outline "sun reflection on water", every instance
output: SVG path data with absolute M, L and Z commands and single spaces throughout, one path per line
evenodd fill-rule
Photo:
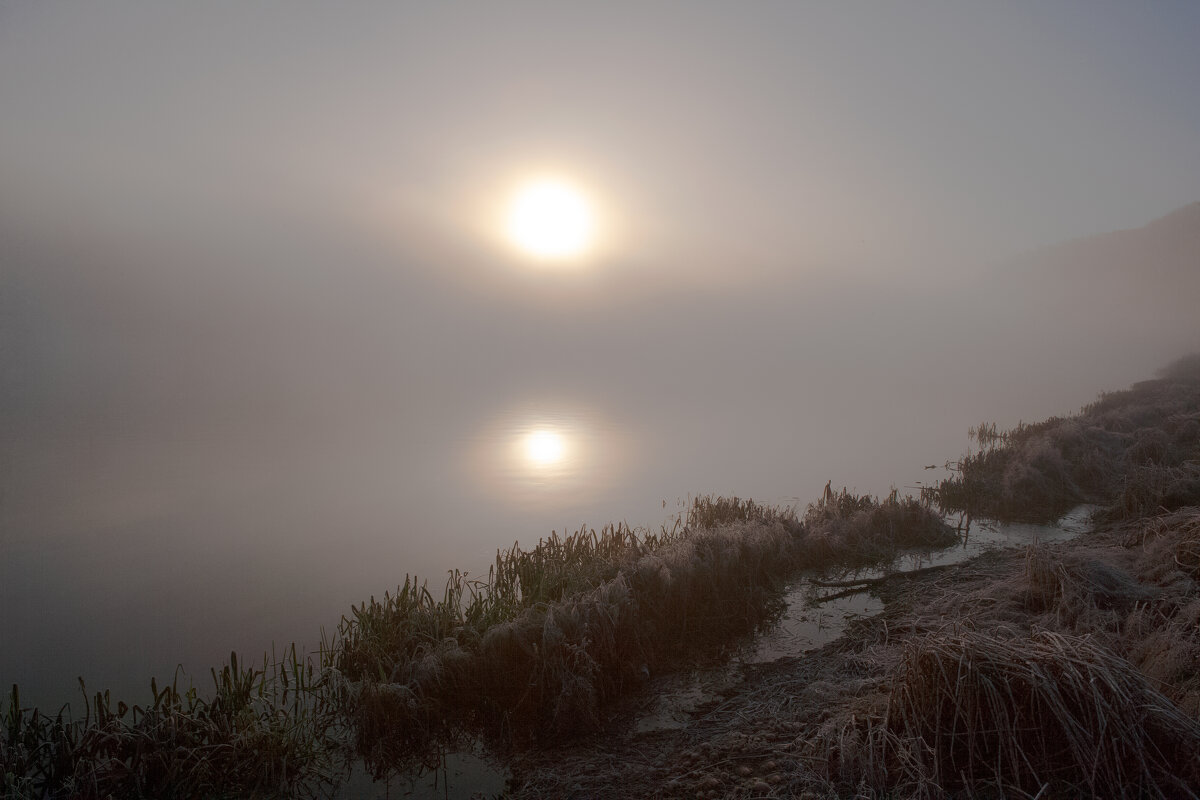
M 594 412 L 582 410 L 552 412 L 540 409 L 521 408 L 498 416 L 477 439 L 473 447 L 471 470 L 476 480 L 492 493 L 519 505 L 547 507 L 568 504 L 590 499 L 609 486 L 619 473 L 618 467 L 629 451 L 628 444 L 614 425 L 605 422 Z

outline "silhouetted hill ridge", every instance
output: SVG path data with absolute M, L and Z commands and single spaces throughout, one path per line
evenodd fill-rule
M 1194 317 L 1200 296 L 1200 201 L 1178 209 L 1139 228 L 1120 230 L 1070 241 L 1033 251 L 995 270 L 996 292 L 1012 307 L 1024 309 L 1026 316 L 1046 313 L 1065 324 L 1105 324 L 1134 336 L 1140 330 L 1176 325 Z
M 1049 279 L 1124 280 L 1143 284 L 1147 278 L 1179 280 L 1194 285 L 1200 278 L 1200 202 L 1194 202 L 1137 228 L 1125 229 L 1069 241 L 1037 250 L 1020 257 L 1004 268 L 1008 274 Z M 1175 287 L 1163 285 L 1159 288 L 1167 290 Z

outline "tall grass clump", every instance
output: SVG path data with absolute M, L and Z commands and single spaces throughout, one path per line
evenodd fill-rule
M 749 630 L 765 614 L 770 596 L 790 566 L 800 528 L 793 514 L 736 499 L 699 498 L 688 515 L 688 524 L 641 532 L 622 524 L 548 537 L 528 551 L 516 546 L 499 552 L 486 580 L 473 581 L 460 572 L 451 573 L 439 597 L 411 577 L 395 592 L 353 608 L 340 626 L 337 668 L 349 687 L 348 713 L 358 751 L 376 772 L 427 758 L 439 748 L 475 730 L 508 741 L 573 733 L 596 728 L 604 702 L 645 681 L 645 676 L 738 631 Z M 744 521 L 719 525 L 718 514 Z
M 1188 797 L 1187 787 L 1200 783 L 1200 724 L 1177 708 L 1128 663 L 1087 638 L 1042 631 L 1023 638 L 960 631 L 935 634 L 908 644 L 892 681 L 883 725 L 888 735 L 879 737 L 883 762 L 896 764 L 911 785 L 951 792 L 993 787 L 1002 795 L 1051 791 L 1054 796 Z
M 808 505 L 804 519 L 806 551 L 804 557 L 810 566 L 823 568 L 834 564 L 845 567 L 857 567 L 888 561 L 894 558 L 903 550 L 913 548 L 940 548 L 950 546 L 958 540 L 958 534 L 933 510 L 928 502 L 908 497 L 899 498 L 895 490 L 882 501 L 870 495 L 855 495 L 844 488 L 839 492 L 828 492 L 820 501 Z
M 754 523 L 795 522 L 796 516 L 794 509 L 761 504 L 749 499 L 744 500 L 738 497 L 710 496 L 696 497 L 686 515 L 686 525 L 689 529 L 710 528 L 736 523 Z
M 1194 505 L 1200 504 L 1200 460 L 1174 467 L 1155 464 L 1131 467 L 1121 479 L 1115 498 L 1101 514 L 1101 518 L 1108 521 L 1118 521 L 1144 518 Z
M 518 547 L 500 551 L 486 581 L 473 581 L 453 572 L 440 598 L 410 578 L 397 593 L 359 606 L 341 623 L 338 668 L 349 683 L 351 716 L 358 750 L 377 773 L 424 756 L 432 745 L 441 746 L 475 730 L 503 743 L 545 740 L 595 730 L 603 721 L 607 704 L 656 672 L 669 670 L 700 653 L 720 651 L 733 637 L 750 632 L 777 608 L 785 578 L 798 569 L 892 558 L 900 547 L 949 545 L 955 536 L 927 505 L 893 496 L 884 502 L 843 491 L 831 505 L 814 504 L 803 522 L 791 511 L 736 498 L 698 497 L 679 525 L 643 533 L 621 525 L 548 538 L 527 552 Z
M 1087 502 L 1109 507 L 1109 519 L 1128 519 L 1200 503 L 1200 383 L 1195 367 L 1199 355 L 1176 361 L 1156 380 L 1140 382 L 1127 391 L 1105 394 L 1075 416 L 1000 431 L 991 423 L 970 430 L 976 448 L 955 465 L 955 474 L 928 492 L 944 512 L 954 511 L 1004 520 L 1050 522 L 1077 504 Z
M 1200 611 L 1196 577 L 1200 570 L 1200 509 L 1193 507 L 1125 527 L 1125 541 L 1031 546 L 1023 554 L 975 565 L 960 572 L 962 582 L 914 588 L 897 600 L 904 609 L 844 664 L 851 674 L 865 666 L 870 676 L 848 702 L 822 716 L 800 744 L 805 760 L 836 788 L 896 797 L 1195 797 L 1200 791 Z

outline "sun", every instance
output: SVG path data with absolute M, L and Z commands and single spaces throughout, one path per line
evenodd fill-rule
M 549 466 L 562 462 L 566 451 L 566 443 L 561 435 L 552 431 L 543 429 L 533 431 L 526 436 L 523 443 L 524 454 L 529 463 L 535 466 Z
M 584 255 L 592 247 L 595 230 L 595 215 L 585 194 L 569 182 L 556 178 L 539 178 L 527 182 L 518 187 L 509 201 L 506 225 L 507 238 L 519 249 L 528 255 L 541 260 L 566 260 Z

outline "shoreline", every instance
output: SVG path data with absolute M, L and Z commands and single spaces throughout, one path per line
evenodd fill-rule
M 1200 789 L 1200 564 L 1200 364 L 1198 357 L 1173 364 L 1176 374 L 1105 395 L 1078 415 L 1001 432 L 983 427 L 980 451 L 958 463 L 959 473 L 938 486 L 939 500 L 951 495 L 1021 520 L 1055 518 L 1067 501 L 1102 501 L 1089 528 L 1068 540 L 981 553 L 962 563 L 866 587 L 884 605 L 880 613 L 852 620 L 839 638 L 813 651 L 747 666 L 714 697 L 688 711 L 681 725 L 647 733 L 619 721 L 604 737 L 550 751 L 521 753 L 515 761 L 512 798 L 595 797 L 616 784 L 630 797 L 831 798 L 874 796 L 1189 796 Z
M 1182 668 L 1200 658 L 1200 356 L 1169 366 L 1164 377 L 1103 396 L 1078 415 L 1001 431 L 983 424 L 972 433 L 980 448 L 954 465 L 954 474 L 916 499 L 827 491 L 802 514 L 735 498 L 701 497 L 674 528 L 642 532 L 620 525 L 541 540 L 534 548 L 501 550 L 486 582 L 452 572 L 440 597 L 410 577 L 396 592 L 355 607 L 315 657 L 286 651 L 257 666 L 231 661 L 212 673 L 215 695 L 152 683 L 153 703 L 132 707 L 106 693 L 89 696 L 84 718 L 50 717 L 21 706 L 16 690 L 0 702 L 6 730 L 0 740 L 5 796 L 25 798 L 90 787 L 95 795 L 336 796 L 353 763 L 382 778 L 443 762 L 447 751 L 480 741 L 512 767 L 511 798 L 588 797 L 620 784 L 629 796 L 842 797 L 867 787 L 876 794 L 1094 793 L 1104 786 L 1137 786 L 1142 797 L 1200 789 L 1200 678 Z M 819 648 L 758 663 L 741 662 L 716 701 L 701 697 L 668 728 L 638 729 L 637 715 L 699 659 L 729 663 L 730 648 L 786 609 L 786 589 L 800 574 L 819 575 L 828 596 L 867 593 L 883 606 L 846 622 L 843 635 Z M 970 519 L 1054 520 L 1079 501 L 1103 505 L 1091 530 L 1067 542 L 1029 544 L 1022 553 L 991 552 L 891 579 L 844 580 L 857 568 L 892 569 L 905 551 L 946 547 L 961 537 L 941 519 L 954 511 Z M 1151 754 L 1134 756 L 1101 740 L 1112 729 Z
M 1170 587 L 1174 577 L 1163 563 L 1164 548 L 1183 530 L 1200 531 L 1200 509 L 1192 509 L 1156 535 L 1159 552 L 1148 555 L 1129 544 L 1146 526 L 1133 522 L 1094 528 L 1067 541 L 983 553 L 942 570 L 884 583 L 872 589 L 884 603 L 881 613 L 851 621 L 840 637 L 813 651 L 764 663 L 743 665 L 738 678 L 688 714 L 686 724 L 644 732 L 625 720 L 594 740 L 548 751 L 523 753 L 515 762 L 512 798 L 599 797 L 605 786 L 620 785 L 630 797 L 781 797 L 832 798 L 862 796 L 856 785 L 865 780 L 872 791 L 935 796 L 952 789 L 927 776 L 891 775 L 886 768 L 867 766 L 871 724 L 884 725 L 896 677 L 905 659 L 926 640 L 969 635 L 1028 643 L 1038 631 L 1086 640 L 1109 638 L 1103 643 L 1111 650 L 1121 623 L 1152 598 L 1163 606 L 1180 603 L 1200 614 L 1196 585 Z M 1180 750 L 1171 765 L 1184 782 L 1143 785 L 1151 796 L 1172 796 L 1175 792 L 1195 789 L 1200 761 Z M 1200 734 L 1200 680 L 1174 688 L 1171 702 L 1185 712 L 1195 736 Z M 1042 572 L 1069 576 L 1081 570 L 1100 576 L 1089 585 L 1067 576 L 1064 588 L 1049 590 L 1030 576 L 1031 562 Z M 985 773 L 977 785 L 956 788 L 971 796 L 996 790 L 995 774 Z M 1169 685 L 1150 656 L 1143 656 L 1140 675 L 1150 663 L 1148 686 Z M 1123 646 L 1125 651 L 1145 649 L 1154 631 Z M 1097 605 L 1095 584 L 1106 580 L 1114 584 Z M 1053 795 L 1069 791 L 1069 784 L 1046 781 Z M 1110 622 L 1108 629 L 1095 624 L 1099 616 Z M 1190 646 L 1200 645 L 1193 631 Z

